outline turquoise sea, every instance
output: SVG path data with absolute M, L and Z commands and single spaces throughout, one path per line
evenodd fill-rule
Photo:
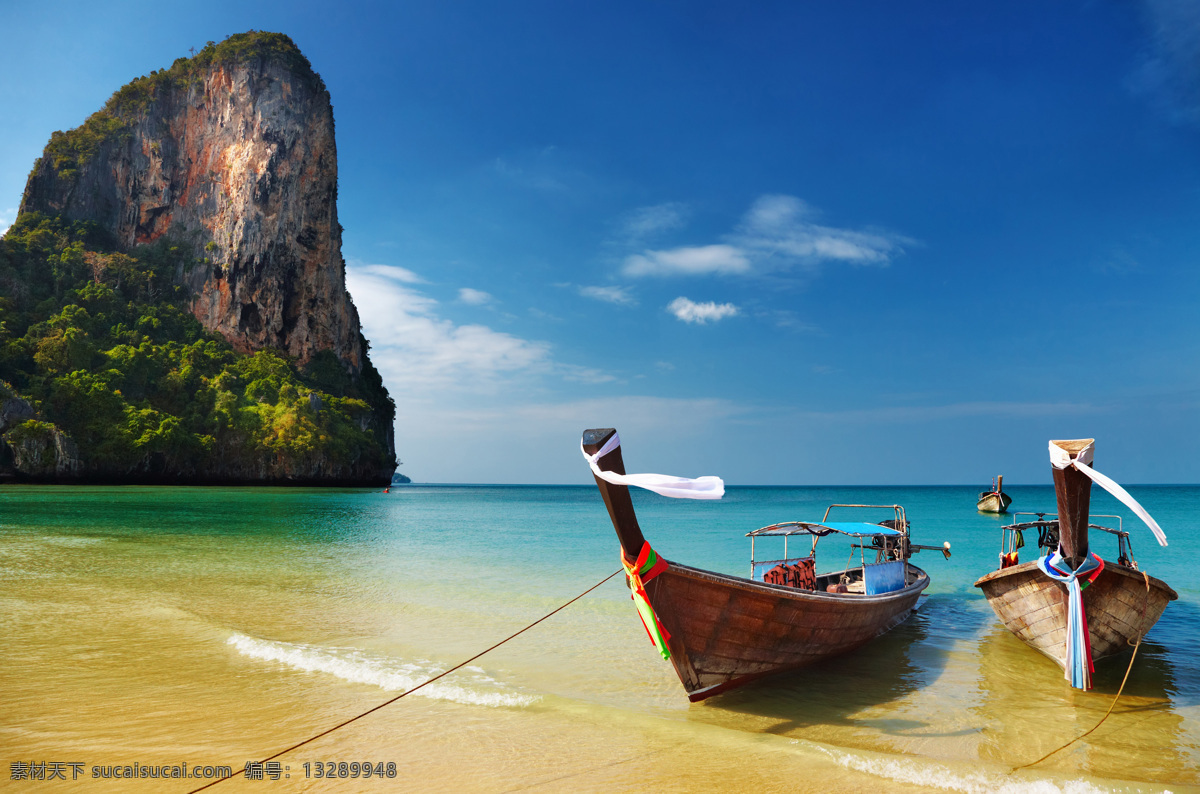
M 952 543 L 952 559 L 927 551 L 913 558 L 933 579 L 916 617 L 851 656 L 693 704 L 649 643 L 619 576 L 537 627 L 447 678 L 279 759 L 280 780 L 230 781 L 209 791 L 877 791 L 1056 792 L 1200 790 L 1200 542 L 1195 526 L 1200 486 L 1134 486 L 1129 489 L 1162 525 L 1172 545 L 1163 549 L 1130 513 L 1096 488 L 1092 510 L 1123 515 L 1139 564 L 1180 593 L 1140 647 L 1124 695 L 1100 730 L 1032 769 L 1013 771 L 1092 727 L 1109 707 L 1130 659 L 1128 654 L 1098 662 L 1093 692 L 1072 691 L 1058 668 L 1004 631 L 972 582 L 996 565 L 1002 519 L 975 512 L 976 487 L 732 487 L 720 502 L 687 502 L 638 491 L 634 497 L 645 535 L 663 557 L 745 576 L 751 529 L 785 520 L 819 519 L 829 503 L 902 504 L 918 544 Z M 372 707 L 475 654 L 619 569 L 616 538 L 595 487 L 406 485 L 380 490 L 4 486 L 0 498 L 0 788 L 15 790 L 188 791 L 208 780 L 110 779 L 104 770 L 180 765 L 244 767 Z M 1005 485 L 1016 510 L 1055 510 L 1052 487 Z M 53 783 L 12 779 L 12 770 L 39 763 L 78 764 Z M 845 549 L 820 546 L 818 569 L 845 567 Z M 346 777 L 316 778 L 326 762 L 346 763 Z M 1115 541 L 1093 535 L 1093 550 L 1115 559 Z M 367 762 L 386 776 L 347 776 Z

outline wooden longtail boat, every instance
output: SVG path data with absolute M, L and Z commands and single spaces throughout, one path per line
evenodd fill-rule
M 1118 516 L 1094 516 L 1116 520 L 1117 528 L 1092 523 L 1089 512 L 1091 485 L 1094 479 L 1128 505 L 1152 527 L 1163 546 L 1166 538 L 1150 516 L 1119 486 L 1090 468 L 1093 440 L 1051 441 L 1051 453 L 1060 455 L 1053 471 L 1058 514 L 1036 513 L 1036 520 L 1009 525 L 1002 529 L 1001 567 L 976 581 L 1001 622 L 1016 636 L 1060 665 L 1075 687 L 1090 689 L 1091 661 L 1126 650 L 1146 634 L 1177 594 L 1166 583 L 1141 571 L 1134 560 L 1129 539 Z M 1115 535 L 1118 541 L 1118 560 L 1112 563 L 1090 552 L 1089 528 Z M 1019 562 L 1019 550 L 1024 544 L 1024 532 L 1038 531 L 1038 548 L 1046 551 L 1037 561 Z M 1081 607 L 1078 618 L 1071 617 L 1071 599 L 1076 586 Z
M 906 516 L 900 506 L 845 506 L 841 507 L 887 507 L 894 517 L 883 524 L 827 523 L 829 509 L 821 522 L 789 522 L 751 531 L 751 579 L 686 566 L 658 556 L 645 540 L 637 520 L 627 485 L 603 479 L 622 480 L 666 493 L 635 480 L 662 475 L 627 475 L 615 429 L 585 430 L 581 442 L 620 542 L 623 562 L 644 624 L 664 658 L 669 658 L 690 700 L 698 701 L 767 675 L 790 670 L 851 651 L 904 621 L 912 613 L 930 577 L 907 560 L 919 549 L 935 549 L 949 556 L 949 543 L 942 547 L 918 546 L 910 542 Z M 876 562 L 831 573 L 815 575 L 815 551 L 818 538 L 837 532 L 856 540 L 861 555 L 873 551 Z M 766 537 L 784 538 L 784 559 L 755 561 L 754 541 Z M 800 558 L 787 557 L 787 539 L 794 536 L 811 539 L 811 552 Z
M 1011 498 L 1002 491 L 1002 474 L 994 479 L 992 490 L 981 492 L 977 501 L 977 510 L 981 512 L 998 513 L 1005 513 L 1012 502 Z

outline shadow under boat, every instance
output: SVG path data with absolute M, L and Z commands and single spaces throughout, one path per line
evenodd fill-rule
M 936 681 L 944 668 L 949 652 L 928 643 L 930 625 L 937 620 L 925 612 L 931 604 L 927 602 L 906 621 L 872 642 L 869 653 L 855 653 L 815 662 L 802 671 L 763 678 L 721 694 L 709 701 L 719 709 L 692 712 L 689 718 L 721 723 L 728 712 L 768 721 L 770 726 L 760 729 L 766 733 L 784 735 L 812 726 L 862 728 L 864 724 L 863 712 L 871 708 L 897 702 Z M 928 723 L 908 720 L 872 719 L 872 728 L 885 735 L 928 734 Z
M 772 560 L 761 568 L 752 560 L 752 580 L 663 560 L 649 546 L 640 530 L 627 486 L 601 477 L 608 473 L 625 480 L 624 464 L 615 429 L 585 430 L 582 443 L 619 539 L 626 568 L 645 627 L 665 658 L 669 658 L 691 701 L 698 701 L 767 676 L 812 665 L 852 651 L 908 619 L 930 578 L 907 559 L 923 547 L 910 543 L 908 522 L 900 506 L 891 505 L 895 518 L 879 524 L 830 522 L 791 522 L 750 532 L 751 538 L 801 536 L 811 537 L 814 553 L 818 537 L 837 532 L 858 539 L 860 552 L 873 551 L 876 562 L 831 573 L 815 576 L 814 557 Z

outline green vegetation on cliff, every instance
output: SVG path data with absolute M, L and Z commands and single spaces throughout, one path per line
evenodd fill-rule
M 76 443 L 83 477 L 112 478 L 196 475 L 200 479 L 280 478 L 286 477 L 346 479 L 349 471 L 378 473 L 395 465 L 385 442 L 395 412 L 377 373 L 368 361 L 361 376 L 352 379 L 331 353 L 318 355 L 304 370 L 274 350 L 240 354 L 221 338 L 205 330 L 188 311 L 186 290 L 173 282 L 176 272 L 187 265 L 181 252 L 163 241 L 125 254 L 115 251 L 97 225 L 24 213 L 0 241 L 0 378 L 38 414 L 6 430 L 4 440 L 14 445 L 62 431 Z M 12 394 L 0 384 L 0 399 Z
M 326 92 L 325 85 L 306 58 L 286 34 L 253 30 L 231 36 L 219 43 L 209 42 L 191 58 L 178 58 L 169 69 L 157 70 L 131 81 L 113 94 L 102 109 L 94 113 L 80 126 L 66 132 L 54 131 L 46 151 L 60 177 L 68 180 L 74 177 L 79 166 L 93 156 L 104 142 L 127 134 L 129 124 L 136 122 L 156 98 L 171 88 L 187 89 L 202 82 L 204 74 L 214 67 L 241 65 L 257 60 L 281 62 L 293 73 L 304 80 L 314 92 Z

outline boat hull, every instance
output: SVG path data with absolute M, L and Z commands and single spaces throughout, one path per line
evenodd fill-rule
M 977 510 L 981 512 L 998 513 L 1005 513 L 1013 500 L 1006 494 L 993 492 L 981 496 L 977 503 Z
M 851 651 L 904 621 L 913 612 L 922 591 L 928 586 L 929 576 L 910 564 L 906 587 L 884 595 L 832 594 L 773 585 L 672 563 L 646 585 L 647 596 L 671 638 L 668 643 L 674 667 L 691 701 L 698 701 L 766 675 L 803 667 Z
M 1128 648 L 1148 631 L 1158 620 L 1169 602 L 1178 598 L 1176 592 L 1162 581 L 1116 563 L 1105 561 L 1103 573 L 1082 592 L 1093 660 L 1110 656 Z M 1009 630 L 1028 645 L 1053 660 L 1065 670 L 1067 630 L 1067 586 L 1044 575 L 1035 562 L 1027 562 L 987 574 L 975 583 L 983 592 L 995 613 Z

